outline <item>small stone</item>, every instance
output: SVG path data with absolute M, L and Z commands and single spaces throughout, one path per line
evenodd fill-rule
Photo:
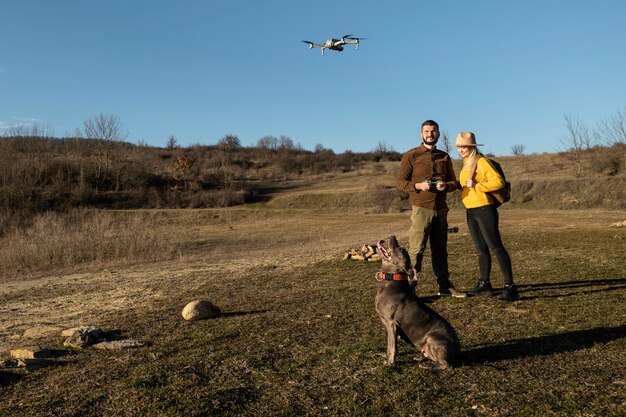
M 10 357 L 17 359 L 34 359 L 50 357 L 49 356 L 50 353 L 48 349 L 43 348 L 21 348 L 10 350 Z
M 98 343 L 93 345 L 93 347 L 98 349 L 113 350 L 119 350 L 132 348 L 136 348 L 144 346 L 144 344 L 136 340 L 132 339 L 127 339 L 125 340 L 119 340 L 103 342 Z
M 95 339 L 99 339 L 103 336 L 103 332 L 100 328 L 93 326 L 85 326 L 81 327 L 77 327 L 63 330 L 61 333 L 61 337 L 69 337 L 73 336 L 78 333 L 88 333 L 91 338 Z
M 221 314 L 221 310 L 216 306 L 210 302 L 205 300 L 194 300 L 186 305 L 182 312 L 182 315 L 185 320 L 197 320 L 217 317 Z
M 26 329 L 23 334 L 23 338 L 35 338 L 49 335 L 58 332 L 62 328 L 55 326 L 37 326 L 39 327 L 34 327 Z
M 14 368 L 18 367 L 18 360 L 16 359 L 8 359 L 10 360 L 6 360 L 0 361 L 0 368 Z

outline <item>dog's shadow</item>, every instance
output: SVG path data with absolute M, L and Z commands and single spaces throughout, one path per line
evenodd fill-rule
M 491 363 L 506 360 L 513 360 L 527 357 L 546 356 L 561 353 L 576 351 L 588 348 L 598 343 L 605 343 L 626 337 L 626 325 L 614 327 L 601 327 L 557 334 L 523 339 L 516 339 L 503 343 L 464 350 L 464 354 L 475 363 Z
M 6 387 L 14 384 L 18 382 L 24 376 L 20 374 L 2 370 L 0 370 L 0 387 Z

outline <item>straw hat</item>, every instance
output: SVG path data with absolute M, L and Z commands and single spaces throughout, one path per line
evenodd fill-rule
M 460 132 L 457 136 L 455 144 L 455 146 L 483 146 L 482 144 L 478 144 L 477 145 L 475 136 L 473 132 Z

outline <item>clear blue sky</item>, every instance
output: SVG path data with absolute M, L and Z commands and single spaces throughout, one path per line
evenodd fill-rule
M 175 135 L 180 145 L 213 144 L 226 134 L 236 134 L 244 146 L 254 145 L 264 135 L 285 135 L 311 151 L 317 143 L 337 151 L 371 152 L 381 142 L 399 152 L 417 145 L 421 121 L 434 118 L 453 139 L 460 130 L 474 130 L 485 151 L 500 155 L 510 154 L 512 145 L 525 144 L 526 153 L 553 152 L 562 147 L 558 138 L 565 133 L 563 116 L 573 114 L 591 126 L 626 107 L 626 2 L 622 0 L 428 1 L 383 1 L 212 0 L 208 1 L 118 0 L 7 0 L 0 3 L 0 134 L 10 126 L 35 122 L 53 127 L 55 136 L 73 135 L 85 120 L 100 113 L 118 115 L 131 141 L 165 147 L 168 136 Z M 319 41 L 348 34 L 367 38 L 357 52 L 351 45 L 342 52 L 328 51 L 323 58 L 319 49 L 309 49 L 301 40 Z

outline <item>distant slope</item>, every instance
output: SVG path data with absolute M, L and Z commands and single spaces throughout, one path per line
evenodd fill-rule
M 599 148 L 583 152 L 578 160 L 573 153 L 566 152 L 562 153 L 503 157 L 494 157 L 503 167 L 508 179 L 512 184 L 512 200 L 503 209 L 527 208 L 574 209 L 597 208 L 626 210 L 626 146 L 615 146 L 611 148 Z M 336 173 L 307 178 L 306 184 L 273 194 L 268 204 L 273 207 L 292 208 L 315 208 L 359 213 L 376 212 L 392 212 L 410 208 L 406 196 L 395 188 L 395 177 L 400 162 L 382 162 L 378 163 L 367 163 L 357 170 L 344 173 Z M 460 193 L 456 192 L 448 197 L 450 207 L 460 207 Z M 455 170 L 458 176 L 461 166 L 461 160 L 455 159 Z

